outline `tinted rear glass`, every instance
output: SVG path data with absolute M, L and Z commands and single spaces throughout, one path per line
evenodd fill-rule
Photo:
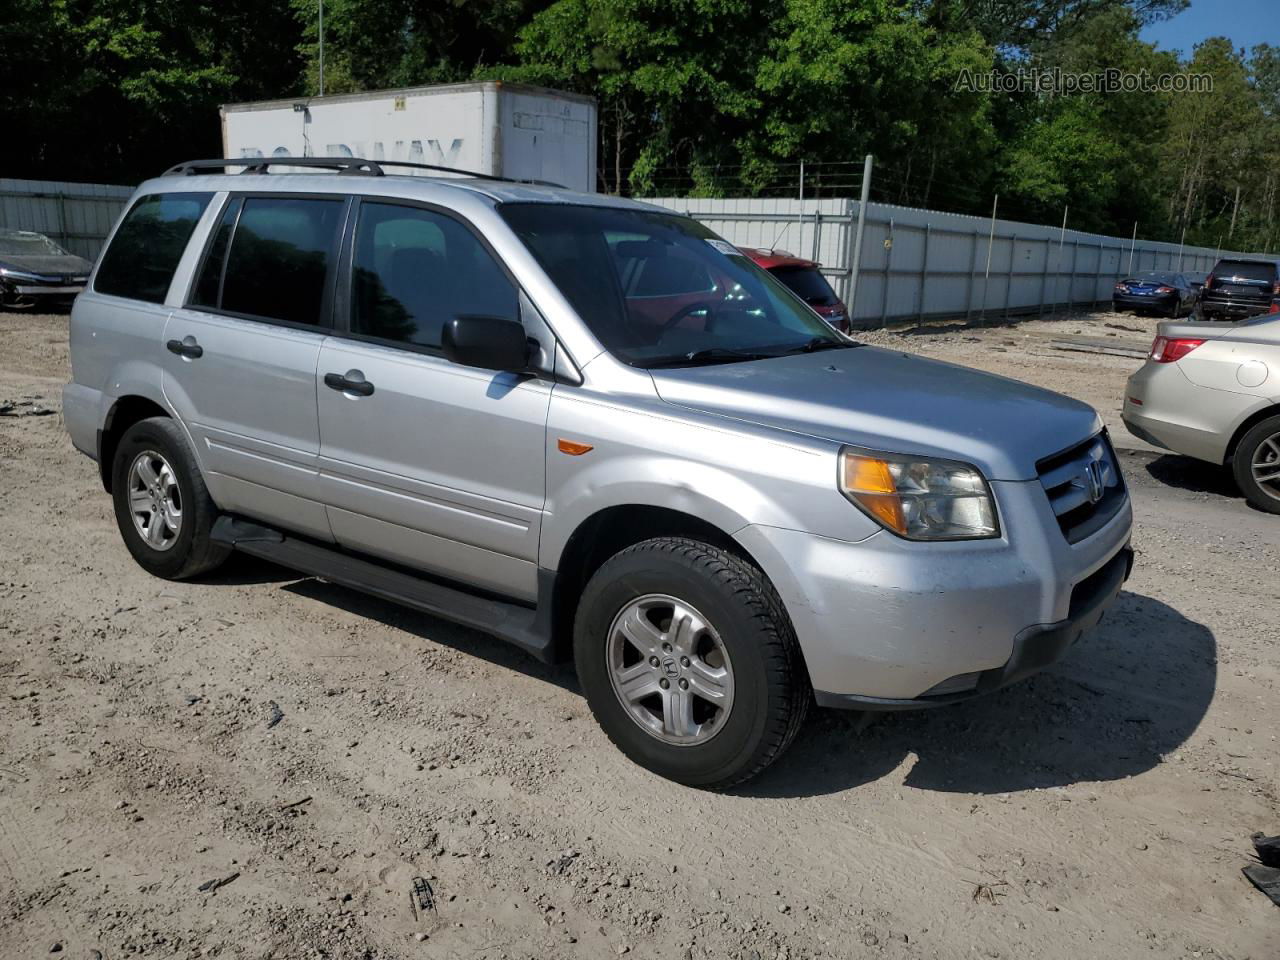
M 199 219 L 212 196 L 212 193 L 165 193 L 144 196 L 131 208 L 104 254 L 94 284 L 96 292 L 156 303 L 163 303 L 179 261 Z
M 1261 281 L 1274 282 L 1277 277 L 1276 264 L 1266 262 L 1231 260 L 1222 260 L 1215 268 L 1213 272 L 1215 279 L 1223 280 L 1233 277 Z
M 1177 281 L 1177 275 L 1160 272 L 1144 272 L 1132 275 L 1126 282 L 1141 283 L 1152 283 L 1175 284 Z
M 321 308 L 328 269 L 335 256 L 344 201 L 337 199 L 246 197 L 227 255 L 220 308 L 228 312 L 315 326 L 321 323 Z
M 825 278 L 815 267 L 779 267 L 770 271 L 776 276 L 789 288 L 809 304 L 819 306 L 831 306 L 837 304 L 838 298 Z

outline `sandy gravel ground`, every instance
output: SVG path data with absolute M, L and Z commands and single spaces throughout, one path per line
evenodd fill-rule
M 1280 958 L 1280 912 L 1241 877 L 1255 829 L 1279 834 L 1280 520 L 1249 509 L 1217 469 L 1140 449 L 1121 454 L 1136 504 L 1138 568 L 1108 621 L 1049 672 L 978 702 L 932 712 L 884 716 L 865 726 L 856 715 L 816 710 L 791 753 L 747 789 L 716 796 L 665 783 L 626 762 L 593 724 L 569 667 L 547 668 L 491 638 L 264 564 L 237 559 L 211 579 L 179 585 L 145 576 L 122 547 L 92 463 L 72 450 L 58 417 L 59 387 L 68 377 L 65 316 L 0 314 L 0 423 L 0 957 L 410 958 L 1048 958 Z M 867 335 L 870 340 L 1043 383 L 1096 404 L 1125 443 L 1117 417 L 1122 381 L 1138 361 L 1056 351 L 1048 340 L 1067 331 L 1148 343 L 1152 321 L 1083 315 L 1010 327 Z M 430 882 L 435 908 L 412 909 L 413 878 Z

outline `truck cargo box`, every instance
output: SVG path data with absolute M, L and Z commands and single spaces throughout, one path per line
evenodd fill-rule
M 596 188 L 596 104 L 593 98 L 544 88 L 499 82 L 479 82 L 228 105 L 221 107 L 224 156 L 231 158 L 275 156 L 351 156 L 374 160 L 395 160 L 455 167 L 508 178 L 546 180 L 588 193 Z

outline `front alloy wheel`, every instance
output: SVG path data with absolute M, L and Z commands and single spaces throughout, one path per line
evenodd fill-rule
M 748 558 L 702 541 L 676 537 L 660 537 L 628 546 L 601 565 L 590 578 L 579 599 L 574 630 L 574 654 L 578 675 L 591 710 L 609 738 L 633 761 L 661 776 L 692 786 L 723 789 L 755 776 L 785 750 L 798 731 L 813 695 L 791 620 L 771 583 Z
M 733 705 L 734 686 L 732 665 L 726 647 L 715 630 L 694 606 L 667 594 L 649 594 L 629 601 L 615 617 L 609 632 L 609 673 L 614 692 L 632 720 L 656 738 L 675 745 L 706 743 L 723 729 Z

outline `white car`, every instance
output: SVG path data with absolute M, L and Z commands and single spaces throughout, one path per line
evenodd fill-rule
M 1165 449 L 1213 463 L 1231 465 L 1237 485 L 1248 500 L 1262 510 L 1280 514 L 1280 315 L 1271 314 L 1228 326 L 1191 322 L 1161 322 L 1146 364 L 1128 379 L 1122 416 L 1128 430 L 1137 437 Z

